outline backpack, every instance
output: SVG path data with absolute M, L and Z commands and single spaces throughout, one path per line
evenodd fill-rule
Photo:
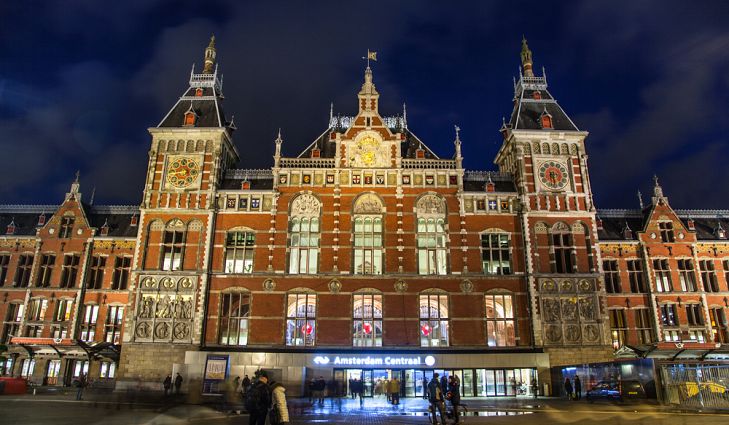
M 261 392 L 265 390 L 265 385 L 254 384 L 247 392 L 246 391 L 244 404 L 247 411 L 250 412 L 256 411 L 257 412 L 266 410 L 268 406 L 264 406 L 263 394 Z

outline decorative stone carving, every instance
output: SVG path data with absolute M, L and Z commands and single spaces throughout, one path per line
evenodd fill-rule
M 416 210 L 418 215 L 445 215 L 445 204 L 443 200 L 439 197 L 433 194 L 426 194 L 420 198 L 417 202 L 416 206 Z
M 562 300 L 562 317 L 564 321 L 577 321 L 577 303 L 575 298 L 566 298 Z
M 470 293 L 473 291 L 474 287 L 473 283 L 469 280 L 467 279 L 463 279 L 460 284 L 460 288 L 463 293 Z
M 270 279 L 265 279 L 267 280 L 264 280 L 262 285 L 264 290 L 267 292 L 271 292 L 275 290 L 276 286 L 276 284 L 274 280 Z
M 535 232 L 538 233 L 547 233 L 547 228 L 546 224 L 542 222 L 538 222 L 535 226 Z
M 154 330 L 154 334 L 155 338 L 160 339 L 166 339 L 169 337 L 170 329 L 170 325 L 166 322 L 159 322 L 161 323 L 157 323 Z
M 579 305 L 580 315 L 583 319 L 590 320 L 595 320 L 596 313 L 594 297 L 581 297 L 579 300 Z
M 555 325 L 548 325 L 545 329 L 545 337 L 548 342 L 555 343 L 560 342 L 562 337 L 562 331 L 560 327 Z
M 557 288 L 557 287 L 556 283 L 552 280 L 546 280 L 542 282 L 542 285 L 541 290 L 544 292 L 556 292 Z
M 383 205 L 381 201 L 378 196 L 372 193 L 366 193 L 357 198 L 356 202 L 354 206 L 354 213 L 359 214 L 381 214 L 383 209 Z
M 533 150 L 535 154 L 541 154 L 541 147 L 539 143 L 538 142 L 534 142 L 533 146 Z
M 156 308 L 156 312 L 155 314 L 157 318 L 172 318 L 173 314 L 173 306 L 169 295 L 161 296 L 158 302 Z
M 291 215 L 300 216 L 318 217 L 320 215 L 321 205 L 318 199 L 314 196 L 310 194 L 301 194 L 294 199 L 291 205 Z
M 394 287 L 395 291 L 399 293 L 403 293 L 407 291 L 408 289 L 408 283 L 401 279 L 399 279 L 395 282 Z
M 557 232 L 568 232 L 570 231 L 570 227 L 566 224 L 563 222 L 556 222 L 552 227 L 552 231 Z
M 154 317 L 154 298 L 150 296 L 145 296 L 140 304 L 140 308 L 139 317 L 142 318 L 150 318 L 150 319 Z
M 592 282 L 586 279 L 583 279 L 578 282 L 578 288 L 580 292 L 589 292 L 593 290 L 593 286 Z
M 193 283 L 191 279 L 189 278 L 181 278 L 179 282 L 179 287 L 183 289 L 190 289 L 193 287 Z
M 147 277 L 143 279 L 141 283 L 141 287 L 145 289 L 152 289 L 157 287 L 157 283 L 155 279 L 152 277 Z
M 173 279 L 169 277 L 166 277 L 160 280 L 160 284 L 161 288 L 166 290 L 170 290 L 175 288 L 175 283 Z
M 560 306 L 559 299 L 555 298 L 543 298 L 543 318 L 545 322 L 558 322 L 560 319 Z
M 177 340 L 180 340 L 187 339 L 189 335 L 189 326 L 185 323 L 176 323 L 173 328 L 173 338 Z
M 572 232 L 574 233 L 583 234 L 585 233 L 585 229 L 582 223 L 578 222 L 576 222 L 572 224 Z
M 564 335 L 567 342 L 571 343 L 575 343 L 579 341 L 581 336 L 580 327 L 577 325 L 566 325 Z
M 340 292 L 342 285 L 340 281 L 336 279 L 333 279 L 329 281 L 328 286 L 330 292 L 334 294 L 336 294 Z
M 135 335 L 139 338 L 143 338 L 144 339 L 149 338 L 151 337 L 150 332 L 151 334 L 151 325 L 147 322 L 139 322 L 136 327 L 135 331 Z
M 566 293 L 570 293 L 575 291 L 574 283 L 571 279 L 567 279 L 560 282 L 560 292 Z
M 593 324 L 588 324 L 584 326 L 583 335 L 584 335 L 584 339 L 589 342 L 597 342 L 599 338 L 599 329 L 597 325 Z

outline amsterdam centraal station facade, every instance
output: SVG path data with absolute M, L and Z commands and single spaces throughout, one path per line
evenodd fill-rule
M 304 151 L 288 157 L 281 135 L 272 142 L 273 162 L 270 169 L 235 169 L 241 152 L 234 142 L 235 125 L 223 111 L 222 83 L 212 39 L 201 71 L 191 73 L 188 88 L 158 125 L 152 128 L 147 173 L 140 206 L 97 206 L 82 194 L 77 176 L 61 205 L 7 205 L 0 207 L 0 337 L 8 348 L 3 374 L 25 377 L 39 385 L 63 385 L 84 372 L 99 386 L 159 388 L 166 374 L 180 372 L 185 379 L 183 389 L 191 393 L 213 392 L 221 379 L 267 369 L 295 395 L 304 393 L 306 380 L 321 376 L 344 383 L 356 377 L 365 381 L 365 395 L 371 395 L 379 379 L 401 378 L 403 396 L 422 396 L 422 382 L 436 372 L 459 375 L 465 396 L 531 396 L 536 381 L 540 393 L 563 378 L 554 371 L 571 366 L 615 361 L 616 357 L 654 357 L 658 368 L 721 361 L 725 357 L 728 262 L 729 211 L 673 210 L 656 180 L 653 196 L 634 210 L 597 210 L 592 200 L 585 141 L 588 133 L 578 128 L 548 91 L 546 77 L 534 75 L 530 50 L 523 41 L 521 73 L 514 86 L 513 111 L 500 130 L 504 141 L 495 159 L 496 171 L 465 171 L 457 128 L 451 152 L 434 152 L 411 130 L 405 112 L 381 111 L 371 68 L 367 66 L 354 115 L 330 115 L 329 123 Z

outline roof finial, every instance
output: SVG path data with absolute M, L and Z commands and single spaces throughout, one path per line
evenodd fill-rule
M 333 116 L 333 111 L 334 105 L 332 101 L 330 104 L 330 112 L 329 121 L 329 125 L 332 126 Z
M 80 170 L 77 170 L 75 174 L 75 179 L 74 183 L 79 183 L 80 175 Z
M 653 178 L 654 184 L 654 196 L 657 197 L 664 197 L 663 193 L 661 185 L 660 186 L 658 176 L 654 174 Z
M 640 190 L 638 190 L 637 193 L 638 198 L 639 202 L 639 204 L 641 211 L 644 207 L 644 204 L 642 194 Z
M 96 190 L 95 186 L 93 186 L 89 201 L 89 205 L 93 205 L 95 196 L 95 190 Z
M 211 74 L 214 72 L 215 68 L 214 68 L 216 56 L 215 39 L 214 33 L 210 39 L 209 45 L 205 50 L 204 63 L 203 74 Z
M 532 64 L 532 53 L 528 46 L 527 40 L 523 34 L 522 40 L 521 61 L 522 62 L 523 76 L 528 77 L 535 77 L 532 69 L 533 62 Z

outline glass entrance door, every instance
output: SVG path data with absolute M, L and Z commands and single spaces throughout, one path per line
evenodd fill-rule
M 44 378 L 44 385 L 58 385 L 58 377 L 60 370 L 61 360 L 49 360 L 47 366 L 46 371 L 46 375 Z

